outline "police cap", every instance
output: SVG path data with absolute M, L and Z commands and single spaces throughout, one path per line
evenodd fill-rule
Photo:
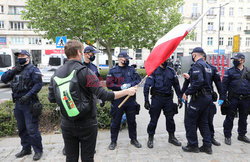
M 237 53 L 236 55 L 231 58 L 232 59 L 245 59 L 245 55 L 241 53 Z
M 20 51 L 14 52 L 14 55 L 17 56 L 18 54 L 22 54 L 25 55 L 30 56 L 30 52 L 29 54 L 26 50 L 22 50 Z

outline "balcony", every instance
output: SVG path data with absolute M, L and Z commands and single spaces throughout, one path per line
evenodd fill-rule
M 216 18 L 217 15 L 213 13 L 208 13 L 207 16 L 208 19 L 212 19 Z
M 250 20 L 250 14 L 244 16 L 247 18 L 245 19 Z
M 250 34 L 250 29 L 246 30 L 244 30 L 245 34 Z
M 199 16 L 200 18 L 200 13 L 192 13 L 191 18 L 194 19 L 198 19 Z

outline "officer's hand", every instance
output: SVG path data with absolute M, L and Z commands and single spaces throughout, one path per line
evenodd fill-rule
M 30 97 L 26 95 L 25 95 L 19 99 L 19 101 L 22 105 L 23 104 L 28 101 Z
M 183 104 L 181 98 L 178 98 L 178 107 L 179 109 L 182 108 Z
M 224 100 L 218 100 L 218 105 L 221 106 L 223 104 Z
M 150 105 L 149 101 L 145 101 L 145 102 L 144 106 L 146 110 L 149 110 L 150 109 Z
M 134 96 L 137 90 L 137 86 L 136 86 L 126 89 L 127 95 L 132 96 Z
M 105 105 L 105 101 L 103 99 L 102 102 L 100 104 L 101 107 L 104 107 Z
M 190 75 L 188 73 L 184 73 L 182 74 L 183 78 L 188 79 L 190 78 Z
M 183 97 L 183 98 L 186 102 L 188 98 L 184 92 Z
M 13 70 L 15 73 L 21 72 L 23 67 L 20 65 L 16 65 Z
M 126 89 L 132 86 L 130 85 L 132 84 L 123 84 L 121 87 L 122 90 Z

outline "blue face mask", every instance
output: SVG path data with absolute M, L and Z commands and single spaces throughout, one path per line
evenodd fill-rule
M 26 63 L 26 58 L 18 58 L 18 60 L 17 60 L 20 65 L 22 65 Z

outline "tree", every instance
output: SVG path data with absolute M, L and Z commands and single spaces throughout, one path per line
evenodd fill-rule
M 183 0 L 90 0 L 40 0 L 28 0 L 27 3 L 23 18 L 29 20 L 29 24 L 36 32 L 43 33 L 42 36 L 48 39 L 51 39 L 55 41 L 56 36 L 64 35 L 71 39 L 77 39 L 83 42 L 89 41 L 94 42 L 98 41 L 100 45 L 106 48 L 109 60 L 109 67 L 112 66 L 111 48 L 118 47 L 126 47 L 135 49 L 144 47 L 147 48 L 152 49 L 157 39 L 165 34 L 175 26 L 179 24 L 182 20 L 180 12 L 178 14 L 178 8 L 183 4 Z

